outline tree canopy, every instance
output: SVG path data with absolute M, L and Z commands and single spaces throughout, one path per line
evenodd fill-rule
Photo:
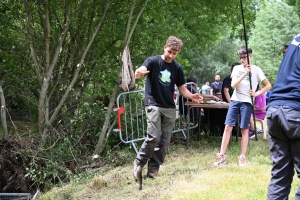
M 51 130 L 58 130 L 68 125 L 72 118 L 77 118 L 76 113 L 81 113 L 80 109 L 87 101 L 96 103 L 100 107 L 106 107 L 120 70 L 121 56 L 124 46 L 124 41 L 129 13 L 133 4 L 132 24 L 137 18 L 138 14 L 146 1 L 125 0 L 116 2 L 111 0 L 105 1 L 94 0 L 90 1 L 74 1 L 66 0 L 61 2 L 49 1 L 24 1 L 23 4 L 15 3 L 11 8 L 8 1 L 2 1 L 2 12 L 4 16 L 10 16 L 0 19 L 5 22 L 3 26 L 13 27 L 9 29 L 2 29 L 2 35 L 9 35 L 9 39 L 4 37 L 0 41 L 6 41 L 2 47 L 3 56 L 2 61 L 2 74 L 9 69 L 9 76 L 3 76 L 2 82 L 8 91 L 20 90 L 17 94 L 13 92 L 7 93 L 10 98 L 9 105 L 15 104 L 18 100 L 22 102 L 16 107 L 26 109 L 30 108 L 38 123 L 40 134 L 44 134 Z M 224 29 L 236 29 L 240 24 L 240 6 L 239 1 L 211 1 L 191 2 L 186 0 L 179 3 L 172 0 L 156 0 L 150 2 L 146 7 L 133 33 L 129 47 L 134 65 L 140 65 L 147 56 L 161 53 L 166 38 L 170 35 L 175 35 L 184 41 L 184 47 L 178 59 L 187 74 L 195 64 L 190 61 L 195 57 L 192 52 L 196 52 L 198 57 L 205 56 L 210 49 L 215 48 L 218 40 L 222 35 Z M 255 12 L 250 6 L 244 6 L 248 12 L 247 19 L 253 19 Z M 247 0 L 244 5 L 252 5 L 253 1 Z
M 254 59 L 254 63 L 261 67 L 267 76 L 271 83 L 276 79 L 277 72 L 282 58 L 282 50 L 285 44 L 288 44 L 294 35 L 295 36 L 300 31 L 299 18 L 291 6 L 279 1 L 267 1 L 263 4 L 262 4 L 256 15 L 256 20 L 255 20 L 253 29 L 251 30 L 251 34 L 249 42 L 250 47 L 252 47 L 253 51 Z

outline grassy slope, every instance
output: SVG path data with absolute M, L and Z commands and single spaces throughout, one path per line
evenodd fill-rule
M 227 164 L 215 168 L 212 164 L 219 149 L 220 143 L 220 139 L 210 140 L 203 140 L 200 142 L 193 142 L 188 150 L 181 144 L 172 145 L 169 149 L 165 162 L 162 166 L 160 172 L 161 176 L 155 180 L 147 179 L 143 179 L 143 190 L 139 192 L 137 183 L 134 182 L 132 176 L 132 160 L 127 161 L 131 164 L 96 173 L 95 177 L 80 183 L 73 183 L 61 188 L 55 188 L 46 194 L 42 195 L 40 199 L 76 199 L 80 200 L 87 199 L 123 199 L 161 199 L 218 200 L 237 200 L 241 199 L 246 200 L 255 200 L 266 199 L 267 193 L 267 189 L 271 176 L 270 172 L 272 163 L 269 154 L 268 145 L 268 141 L 261 139 L 260 135 L 258 141 L 250 140 L 247 155 L 249 164 L 245 167 L 239 167 L 237 157 L 239 154 L 240 142 L 234 142 L 227 151 Z M 294 195 L 300 182 L 295 175 L 290 196 L 290 199 L 294 199 Z M 146 174 L 146 166 L 142 174 Z

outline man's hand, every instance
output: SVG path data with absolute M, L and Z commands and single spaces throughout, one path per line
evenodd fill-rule
M 251 71 L 251 65 L 247 65 L 245 68 L 245 69 L 248 75 Z
M 212 97 L 217 101 L 220 101 L 221 99 L 219 97 L 215 96 Z
M 141 78 L 150 72 L 151 71 L 144 70 L 140 68 L 136 70 L 135 73 L 135 78 L 137 79 Z
M 254 97 L 258 97 L 256 96 L 260 95 L 259 92 L 255 92 L 254 90 L 250 90 L 250 95 Z
M 197 103 L 200 103 L 203 99 L 203 98 L 200 94 L 196 93 L 192 95 L 192 100 Z

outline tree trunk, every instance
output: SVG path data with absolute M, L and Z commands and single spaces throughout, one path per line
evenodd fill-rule
M 109 128 L 109 124 L 111 113 L 113 110 L 113 106 L 115 105 L 115 101 L 117 96 L 118 89 L 118 85 L 116 85 L 112 94 L 107 111 L 104 124 L 98 142 L 94 151 L 94 155 L 99 154 L 101 154 L 101 150 L 102 151 L 105 144 L 104 145 L 104 141 L 105 135 L 109 135 L 110 134 L 106 134 Z M 136 27 L 138 21 L 146 6 L 149 1 L 150 0 L 145 0 L 143 6 L 139 12 L 131 28 L 131 25 L 130 27 L 133 12 L 135 5 L 136 0 L 132 0 L 132 5 L 129 14 L 127 26 L 125 35 L 124 44 L 124 50 L 125 52 L 125 48 L 129 45 L 131 38 L 132 35 Z M 122 70 L 123 69 L 119 70 L 122 71 Z
M 100 151 L 104 144 L 104 139 L 108 129 L 109 129 L 109 127 L 110 117 L 113 110 L 114 105 L 115 107 L 115 102 L 118 92 L 118 85 L 115 85 L 114 90 L 111 96 L 107 111 L 105 119 L 103 126 L 98 142 L 94 151 L 94 155 L 102 153 Z
M 31 13 L 30 6 L 28 5 L 28 1 L 24 0 L 24 4 L 26 9 L 27 19 L 27 28 L 30 46 L 31 52 L 31 56 L 33 60 L 36 71 L 41 77 L 38 78 L 41 82 L 41 87 L 39 95 L 38 109 L 38 116 L 39 134 L 44 135 L 47 131 L 47 126 L 52 124 L 57 117 L 61 109 L 74 85 L 77 80 L 84 62 L 84 60 L 96 36 L 99 32 L 102 27 L 105 17 L 111 3 L 111 0 L 107 0 L 107 2 L 102 16 L 95 30 L 93 35 L 90 40 L 81 57 L 80 61 L 77 65 L 72 77 L 72 79 L 65 91 L 53 113 L 49 117 L 47 114 L 47 101 L 49 101 L 50 97 L 48 93 L 49 87 L 51 83 L 51 77 L 52 77 L 54 68 L 57 64 L 61 51 L 63 43 L 72 20 L 70 15 L 71 9 L 70 4 L 67 5 L 67 10 L 65 16 L 66 20 L 63 27 L 62 32 L 55 49 L 52 58 L 50 56 L 50 40 L 51 30 L 49 18 L 49 5 L 47 0 L 45 2 L 43 25 L 45 38 L 45 48 L 44 50 L 45 60 L 43 64 L 45 65 L 43 74 L 38 71 L 41 65 L 38 61 L 33 40 L 34 35 L 32 30 Z
M 2 86 L 0 86 L 0 90 L 1 102 L 1 119 L 2 129 L 4 137 L 8 137 L 8 133 L 6 119 L 6 105 L 4 95 L 2 88 Z

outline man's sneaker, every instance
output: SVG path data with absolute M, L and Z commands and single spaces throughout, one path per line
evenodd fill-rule
M 137 181 L 137 170 L 138 166 L 136 162 L 136 160 L 134 160 L 133 165 L 133 176 L 136 181 Z
M 218 153 L 213 165 L 215 166 L 219 166 L 221 164 L 226 164 L 226 155 L 225 155 Z
M 150 172 L 152 173 L 148 172 L 147 175 L 148 178 L 153 178 L 153 179 L 158 177 L 159 176 L 160 176 L 158 172 L 159 171 L 154 171 L 156 172 Z
M 254 131 L 250 131 L 249 129 L 249 138 L 252 138 L 250 139 L 255 138 L 255 132 Z
M 240 154 L 242 155 L 238 156 L 239 164 L 241 166 L 246 166 L 247 164 L 246 160 L 246 156 L 244 154 Z

